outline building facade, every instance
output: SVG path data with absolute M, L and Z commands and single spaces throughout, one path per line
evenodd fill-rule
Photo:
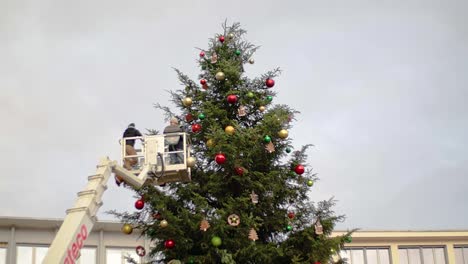
M 342 251 L 340 257 L 348 259 L 349 264 L 468 264 L 468 231 L 358 231 L 353 236 L 353 241 L 346 245 L 346 250 Z M 62 220 L 50 219 L 43 219 L 0 217 L 0 264 L 41 264 L 46 252 L 61 224 Z M 123 234 L 121 230 L 122 224 L 114 222 L 97 222 L 81 251 L 81 255 L 76 264 L 122 264 L 127 263 L 125 256 L 133 257 L 138 263 L 142 263 L 146 260 L 136 254 L 136 247 L 141 246 L 147 249 L 150 244 L 136 232 L 130 235 Z M 340 235 L 344 232 L 336 232 L 332 235 Z

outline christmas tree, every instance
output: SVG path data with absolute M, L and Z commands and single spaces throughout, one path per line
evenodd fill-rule
M 278 68 L 254 79 L 246 77 L 244 71 L 247 66 L 254 64 L 253 54 L 259 48 L 242 39 L 246 32 L 236 23 L 230 26 L 223 25 L 224 31 L 212 38 L 207 49 L 200 51 L 198 62 L 202 72 L 197 83 L 177 69 L 178 77 L 184 88 L 170 93 L 178 111 L 172 111 L 169 107 L 156 104 L 157 108 L 164 110 L 167 118 L 177 116 L 189 133 L 192 158 L 191 183 L 169 183 L 162 186 L 146 186 L 136 191 L 141 200 L 135 205 L 141 211 L 120 213 L 114 212 L 123 222 L 136 228 L 153 241 L 153 247 L 147 251 L 155 259 L 159 258 L 164 263 L 219 263 L 328 263 L 350 239 L 351 232 L 343 236 L 335 237 L 330 236 L 336 223 L 345 219 L 332 211 L 333 199 L 316 203 L 310 202 L 309 195 L 317 177 L 306 164 L 308 144 L 295 152 L 288 132 L 298 112 L 285 105 L 274 105 L 273 100 L 276 95 L 275 78 L 281 72 Z

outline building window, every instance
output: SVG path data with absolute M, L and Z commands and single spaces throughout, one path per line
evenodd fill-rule
M 2 247 L 0 247 L 0 264 L 6 264 L 6 255 L 7 249 Z
M 444 247 L 413 247 L 403 248 L 399 247 L 400 263 L 403 264 L 446 264 L 446 255 Z
M 136 263 L 142 263 L 140 257 L 136 254 L 135 249 L 123 248 L 110 248 L 106 249 L 106 263 L 119 264 L 125 264 L 129 263 L 125 257 L 129 257 L 136 261 Z
M 47 253 L 49 247 L 43 246 L 17 246 L 17 264 L 41 264 Z M 96 248 L 84 248 L 80 250 L 80 255 L 79 259 L 74 263 L 78 264 L 96 264 Z M 1 262 L 0 260 L 0 264 L 4 264 Z
M 356 248 L 347 248 L 339 252 L 342 259 L 346 258 L 349 264 L 390 264 L 390 256 L 388 248 L 377 248 L 367 247 L 361 248 L 363 247 Z
M 455 246 L 455 264 L 468 264 L 468 245 L 464 246 Z

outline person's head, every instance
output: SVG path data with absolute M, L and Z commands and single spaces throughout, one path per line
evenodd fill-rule
M 176 117 L 172 117 L 170 120 L 170 125 L 179 125 L 179 122 L 177 118 Z
M 134 123 L 130 123 L 128 126 L 128 128 L 135 128 L 135 124 Z

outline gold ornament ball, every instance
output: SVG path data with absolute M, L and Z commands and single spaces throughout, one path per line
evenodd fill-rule
M 227 36 L 228 40 L 232 40 L 235 36 L 233 33 L 229 33 Z
M 133 227 L 129 224 L 125 224 L 121 227 L 123 228 L 121 229 L 123 233 L 127 234 L 131 234 L 133 231 Z
M 225 132 L 229 135 L 233 135 L 235 131 L 235 128 L 232 126 L 228 126 L 225 128 Z
M 160 223 L 160 227 L 165 228 L 169 225 L 168 224 L 167 220 L 162 220 Z
M 278 132 L 278 136 L 282 139 L 284 139 L 288 137 L 288 131 L 284 129 L 283 129 Z
M 225 74 L 222 72 L 217 72 L 215 76 L 216 79 L 220 81 L 223 81 L 225 78 Z
M 214 141 L 212 139 L 208 139 L 206 143 L 207 147 L 212 148 L 214 145 Z
M 194 157 L 191 157 L 187 158 L 187 166 L 191 167 L 191 168 L 195 166 L 196 160 Z
M 254 64 L 255 62 L 256 61 L 252 58 L 251 58 L 247 61 L 251 64 Z
M 260 112 L 264 112 L 266 109 L 266 107 L 264 106 L 260 106 L 259 109 Z
M 184 98 L 182 102 L 183 102 L 183 105 L 187 107 L 192 105 L 192 99 L 189 97 L 185 97 L 187 98 Z

